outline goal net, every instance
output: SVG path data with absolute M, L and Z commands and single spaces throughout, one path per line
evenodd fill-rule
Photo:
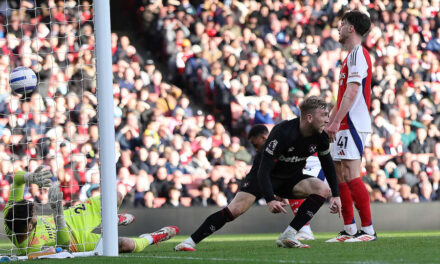
M 97 66 L 96 59 L 97 49 L 95 33 L 96 26 L 93 4 L 90 0 L 64 0 L 22 1 L 1 1 L 0 8 L 0 209 L 6 211 L 19 202 L 26 205 L 15 208 L 13 213 L 1 213 L 0 244 L 0 256 L 27 255 L 33 252 L 43 250 L 48 246 L 57 247 L 54 214 L 49 205 L 48 188 L 40 188 L 34 184 L 24 184 L 17 175 L 22 171 L 31 172 L 41 165 L 45 165 L 54 175 L 52 183 L 58 182 L 62 191 L 65 220 L 70 232 L 70 251 L 83 252 L 94 250 L 101 236 L 101 184 L 102 164 L 99 141 L 103 138 L 98 120 L 101 118 L 98 100 L 101 104 L 97 84 Z M 23 95 L 12 92 L 9 83 L 9 73 L 19 65 L 32 69 L 37 76 L 38 84 L 35 90 L 30 94 Z

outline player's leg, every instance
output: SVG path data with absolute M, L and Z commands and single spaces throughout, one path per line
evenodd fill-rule
M 355 238 L 348 239 L 344 242 L 352 242 L 373 241 L 377 239 L 372 223 L 370 204 L 370 198 L 367 189 L 360 176 L 360 172 L 361 160 L 360 159 L 356 160 L 341 160 L 341 169 L 345 178 L 345 180 L 350 190 L 353 201 L 361 219 L 361 231 L 357 233 Z
M 135 219 L 134 215 L 128 213 L 124 213 L 122 214 L 118 214 L 118 225 L 121 226 L 121 225 L 126 226 L 134 222 L 135 220 Z M 123 193 L 123 190 L 118 190 L 117 193 L 117 207 L 118 209 L 121 205 L 125 196 Z M 117 187 L 120 188 L 121 184 Z
M 316 157 L 309 157 L 307 160 L 306 165 L 303 171 L 304 174 L 312 176 L 317 178 L 325 182 L 325 176 L 321 167 L 320 160 Z M 314 236 L 309 222 L 307 222 L 298 232 L 296 236 L 297 240 L 314 240 Z M 293 213 L 295 217 L 298 210 L 301 205 L 306 199 L 289 199 L 289 204 Z
M 281 236 L 277 243 L 279 246 L 296 248 L 303 248 L 310 247 L 299 242 L 295 237 L 298 232 L 306 223 L 310 221 L 313 216 L 320 208 L 330 194 L 330 189 L 325 183 L 318 179 L 310 176 L 303 175 L 303 179 L 296 184 L 293 188 L 292 193 L 294 197 L 307 197 L 298 210 L 297 214 Z
M 195 246 L 201 241 L 205 238 L 209 236 L 216 231 L 220 229 L 228 222 L 232 221 L 239 216 L 248 210 L 256 200 L 255 196 L 251 194 L 246 192 L 240 191 L 231 202 L 228 206 L 210 215 L 206 219 L 196 231 L 192 235 L 182 242 L 175 247 L 175 251 L 194 251 Z
M 293 195 L 296 197 L 307 197 L 298 209 L 297 214 L 294 219 L 291 223 L 290 226 L 297 230 L 298 230 L 307 223 L 320 208 L 330 194 L 330 189 L 325 183 L 320 180 L 316 178 L 308 178 L 300 181 L 293 189 Z
M 152 233 L 144 234 L 136 238 L 119 237 L 118 241 L 119 247 L 119 253 L 136 252 L 140 252 L 144 250 L 148 246 L 152 244 L 156 244 L 170 239 L 179 233 L 179 229 L 174 226 L 168 226 L 162 228 L 159 230 Z
M 357 233 L 357 229 L 354 217 L 354 213 L 352 196 L 351 191 L 345 179 L 344 170 L 343 172 L 342 167 L 341 160 L 346 159 L 349 157 L 352 158 L 354 154 L 359 158 L 359 151 L 355 145 L 349 130 L 342 130 L 337 133 L 336 138 L 336 142 L 331 144 L 331 154 L 334 160 L 337 175 L 338 185 L 340 192 L 340 196 L 342 208 L 341 208 L 344 224 L 344 230 L 342 231 L 335 237 L 326 241 L 327 242 L 343 242 L 348 239 L 352 238 Z
M 342 231 L 335 237 L 326 241 L 327 242 L 343 242 L 354 237 L 357 233 L 357 229 L 354 217 L 354 213 L 352 195 L 351 191 L 348 185 L 345 180 L 345 176 L 342 167 L 341 161 L 334 161 L 337 174 L 338 184 L 339 188 L 342 207 L 341 209 L 344 223 L 344 230 Z
M 312 232 L 309 221 L 297 232 L 296 237 L 299 240 L 314 240 L 313 232 Z M 296 216 L 298 210 L 301 205 L 305 200 L 306 199 L 288 199 L 289 205 L 290 206 L 294 216 Z

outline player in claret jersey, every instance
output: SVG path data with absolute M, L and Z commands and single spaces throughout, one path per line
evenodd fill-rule
M 368 192 L 360 176 L 361 161 L 366 138 L 371 131 L 370 102 L 372 71 L 372 64 L 367 50 L 361 46 L 362 39 L 369 31 L 371 24 L 369 16 L 357 10 L 353 10 L 344 14 L 339 25 L 339 41 L 349 53 L 343 62 L 340 75 L 337 104 L 331 112 L 330 121 L 325 130 L 333 143 L 331 149 L 337 172 L 342 204 L 342 213 L 344 221 L 344 229 L 336 237 L 326 242 L 352 242 L 373 241 L 377 239 L 372 223 Z M 357 227 L 354 221 L 353 202 L 359 213 L 361 220 L 361 229 L 358 233 Z
M 298 231 L 309 221 L 322 205 L 327 197 L 331 195 L 330 206 L 332 213 L 340 213 L 340 201 L 334 164 L 330 155 L 329 138 L 323 130 L 329 120 L 329 113 L 328 106 L 322 98 L 313 96 L 304 100 L 300 106 L 301 112 L 300 118 L 285 121 L 275 126 L 270 133 L 264 145 L 258 152 L 254 160 L 252 168 L 244 180 L 239 192 L 227 207 L 209 216 L 193 234 L 175 247 L 175 251 L 194 251 L 196 244 L 248 210 L 255 200 L 264 197 L 271 213 L 288 213 L 283 207 L 286 205 L 281 198 L 306 198 L 305 202 L 300 207 L 297 214 L 278 240 L 277 244 L 282 247 L 295 248 L 305 248 L 310 247 L 303 244 L 294 237 Z M 307 158 L 317 153 L 321 164 L 331 189 L 322 181 L 312 176 L 302 174 Z

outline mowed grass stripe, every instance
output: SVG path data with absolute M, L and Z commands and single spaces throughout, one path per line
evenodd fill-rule
M 257 264 L 273 263 L 278 264 L 287 263 L 310 264 L 314 263 L 321 264 L 327 263 L 332 264 L 395 264 L 399 263 L 410 264 L 435 264 L 440 264 L 440 256 L 438 249 L 440 242 L 440 231 L 426 231 L 418 232 L 412 231 L 408 232 L 379 232 L 379 241 L 364 243 L 324 243 L 327 239 L 333 237 L 337 233 L 316 233 L 316 240 L 306 242 L 312 247 L 308 249 L 290 249 L 278 248 L 274 243 L 279 234 L 250 234 L 228 235 L 215 235 L 198 244 L 196 252 L 174 252 L 173 247 L 188 236 L 179 236 L 158 246 L 149 246 L 142 253 L 120 254 L 120 258 L 110 257 L 100 257 L 80 258 L 63 260 L 63 263 L 73 263 L 90 264 L 104 263 L 108 264 L 115 263 L 127 263 L 131 264 L 138 263 L 171 264 L 217 264 L 221 263 L 232 264 L 252 263 Z M 44 263 L 60 263 L 53 260 L 44 260 Z

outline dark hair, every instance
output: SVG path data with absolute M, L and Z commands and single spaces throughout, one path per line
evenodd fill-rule
M 270 133 L 269 132 L 268 128 L 264 125 L 262 124 L 258 124 L 254 126 L 253 126 L 249 132 L 248 135 L 248 139 L 252 138 L 253 137 L 257 137 L 266 134 Z
M 342 21 L 346 21 L 350 24 L 354 26 L 355 30 L 360 36 L 364 36 L 370 29 L 371 25 L 371 21 L 369 16 L 366 14 L 357 10 L 353 10 L 348 12 L 343 15 L 342 20 Z
M 5 217 L 5 221 L 8 228 L 16 234 L 19 235 L 23 235 L 27 233 L 27 226 L 33 216 L 34 203 L 30 201 L 24 200 L 20 200 L 22 201 L 15 202 L 9 210 Z
M 301 106 L 299 106 L 301 113 L 301 118 L 304 118 L 306 114 L 308 114 L 313 111 L 319 108 L 326 109 L 328 106 L 324 99 L 321 97 L 315 96 L 311 96 L 307 98 L 299 105 Z

